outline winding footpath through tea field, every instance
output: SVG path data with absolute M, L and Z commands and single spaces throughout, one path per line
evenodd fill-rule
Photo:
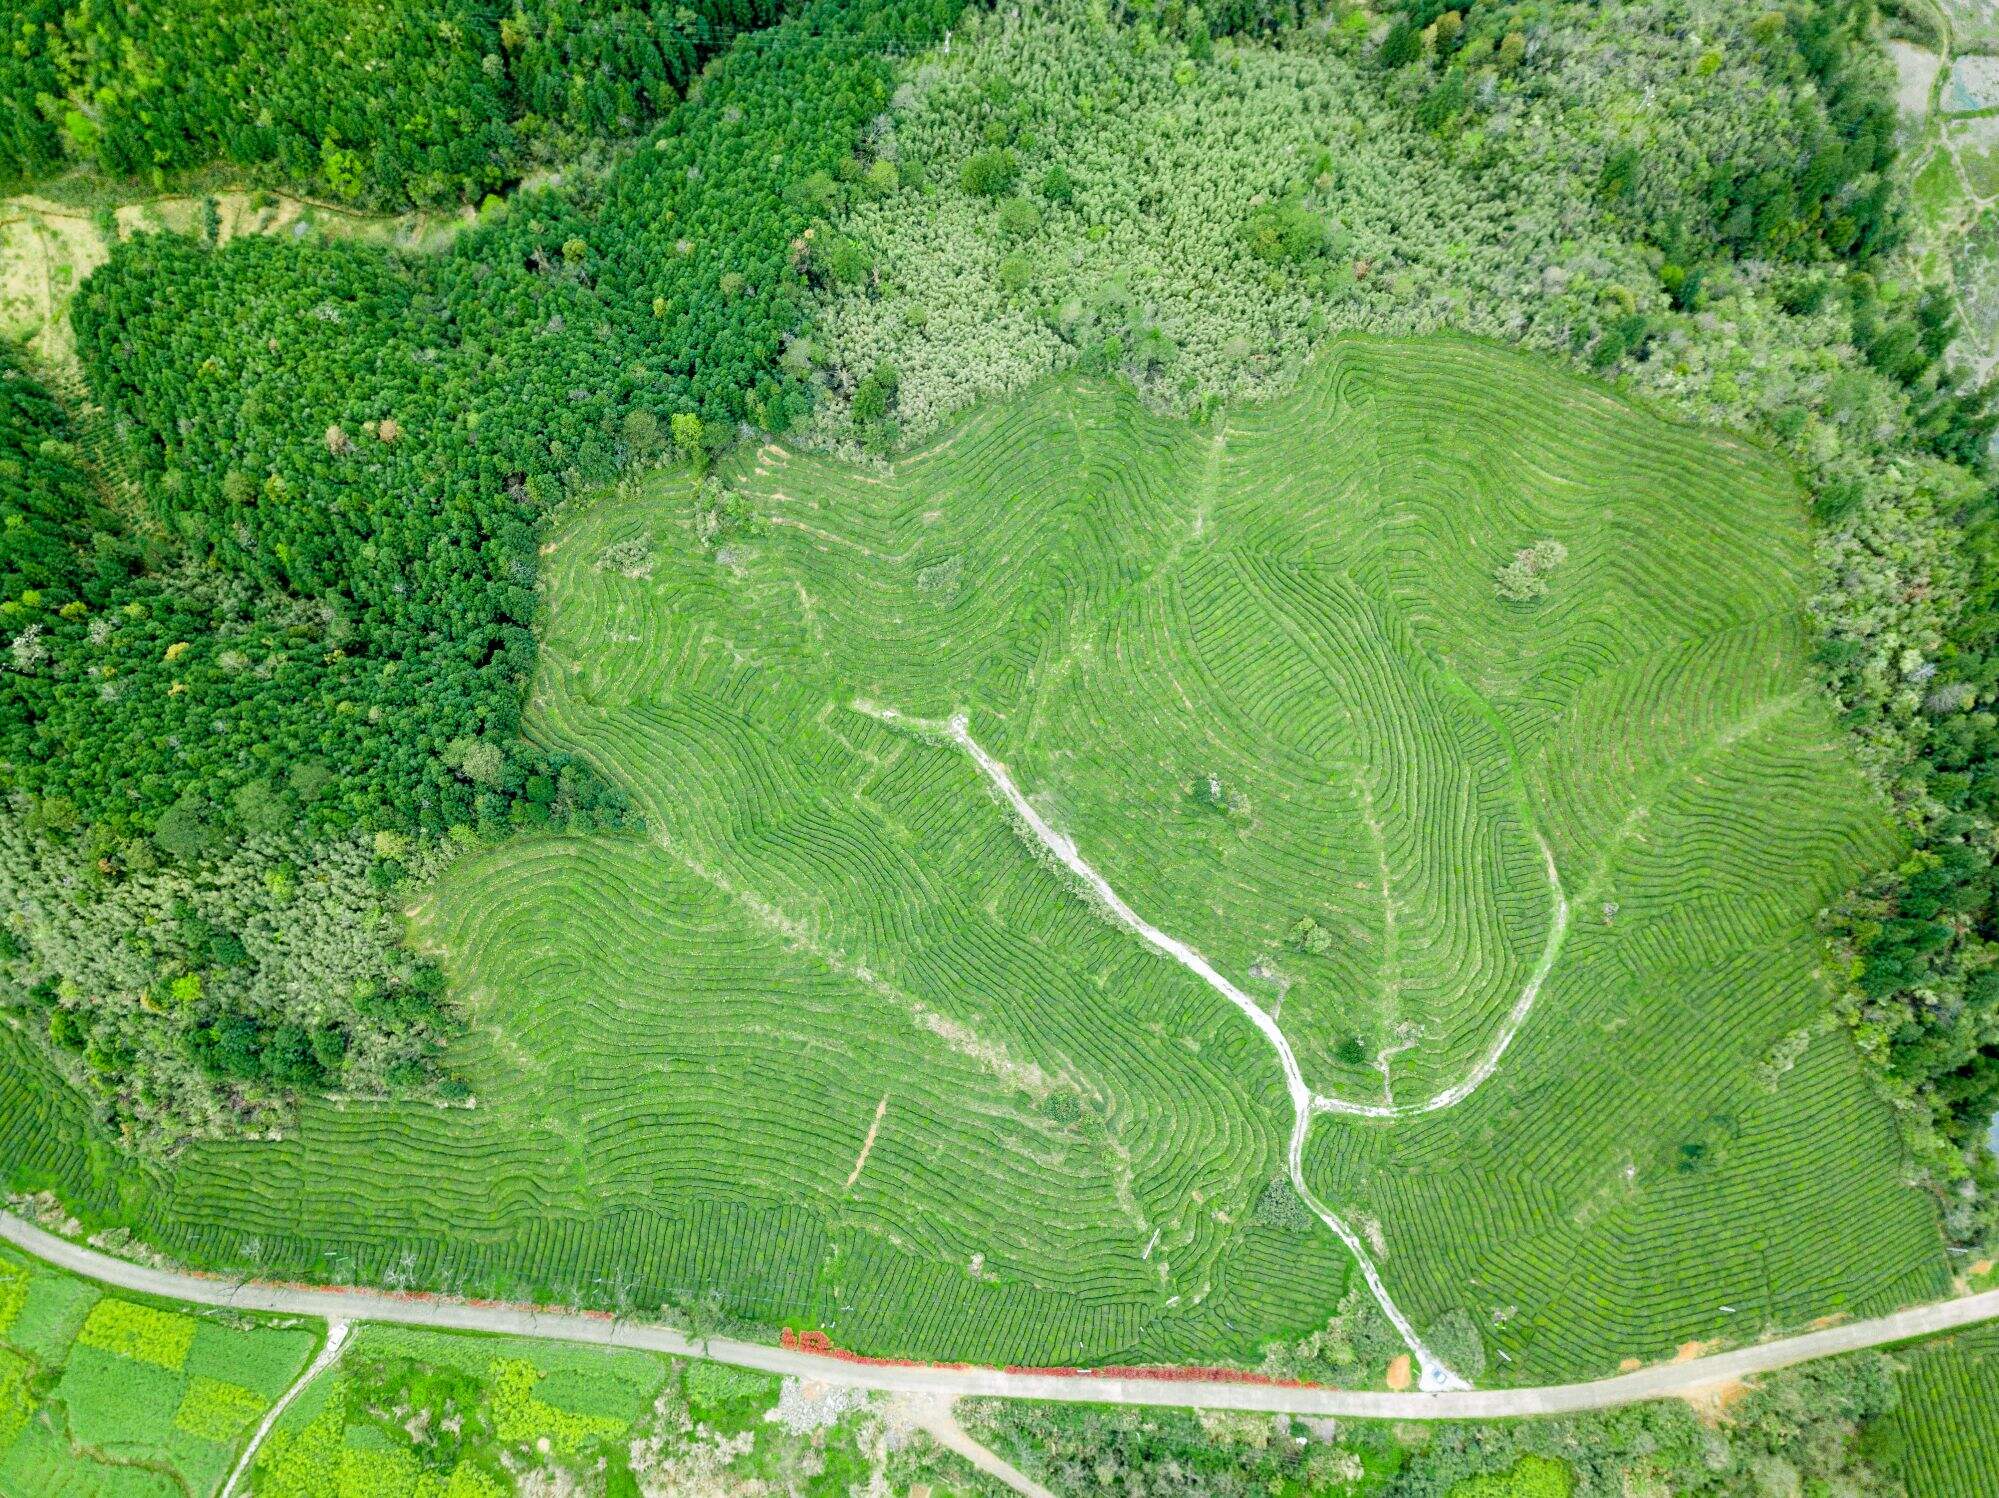
M 669 1327 L 584 1311 L 226 1279 L 138 1265 L 63 1239 L 6 1212 L 0 1212 L 0 1239 L 65 1269 L 121 1289 L 200 1304 L 348 1322 L 373 1321 L 648 1350 L 861 1388 L 952 1397 L 999 1397 L 1082 1403 L 1219 1408 L 1317 1416 L 1410 1420 L 1496 1419 L 1574 1413 L 1679 1396 L 1811 1360 L 1908 1341 L 1999 1318 L 1999 1289 L 1908 1308 L 1891 1314 L 1710 1355 L 1657 1364 L 1601 1380 L 1498 1390 L 1458 1389 L 1404 1393 L 1237 1382 L 1220 1371 L 1171 1379 L 850 1360 L 793 1348 L 719 1338 L 699 1339 Z
M 1203 980 L 1251 1021 L 1277 1051 L 1294 1114 L 1286 1155 L 1290 1181 L 1299 1197 L 1351 1252 L 1378 1304 L 1419 1364 L 1421 1388 L 1426 1391 L 1465 1390 L 1471 1388 L 1427 1346 L 1387 1290 L 1375 1261 L 1352 1226 L 1317 1199 L 1303 1179 L 1303 1149 L 1314 1115 L 1332 1112 L 1383 1119 L 1437 1111 L 1463 1100 L 1492 1075 L 1530 1011 L 1558 955 L 1568 927 L 1569 909 L 1551 849 L 1537 834 L 1554 902 L 1554 914 L 1542 955 L 1503 1026 L 1465 1078 L 1418 1104 L 1356 1104 L 1312 1091 L 1280 1026 L 1265 1008 L 1219 973 L 1202 954 L 1143 919 L 1120 897 L 1106 879 L 1082 857 L 1073 839 L 1057 831 L 1038 813 L 1004 767 L 970 735 L 968 715 L 959 712 L 946 722 L 910 717 L 892 708 L 857 700 L 854 710 L 924 735 L 945 737 L 965 751 L 1040 845 L 1076 876 L 1114 919 Z
M 1475 1384 L 1562 1388 L 1697 1345 L 1747 1347 L 1839 1311 L 1859 1322 L 1952 1293 L 1931 1203 L 1906 1183 L 1893 1118 L 1823 1016 L 1814 914 L 1896 845 L 1810 682 L 1799 598 L 1811 561 L 1796 493 L 1761 455 L 1658 419 L 1520 358 L 1458 341 L 1346 339 L 1283 400 L 1230 412 L 1226 433 L 1148 413 L 1128 390 L 1074 378 L 987 408 L 887 473 L 769 446 L 699 484 L 668 471 L 579 507 L 547 544 L 549 628 L 528 709 L 535 735 L 599 768 L 633 800 L 648 836 L 527 836 L 455 860 L 411 916 L 469 1019 L 453 1058 L 476 1108 L 306 1099 L 282 1139 L 201 1141 L 157 1168 L 101 1171 L 84 1107 L 0 1028 L 0 1150 L 93 1227 L 121 1226 L 177 1263 L 274 1282 L 376 1285 L 609 1310 L 724 1300 L 732 1314 L 861 1356 L 1070 1374 L 1087 1394 L 1134 1368 L 1180 1401 L 1322 1328 L 1351 1292 L 1439 1397 Z M 1540 607 L 1499 597 L 1493 567 L 1535 537 L 1561 538 L 1568 560 Z

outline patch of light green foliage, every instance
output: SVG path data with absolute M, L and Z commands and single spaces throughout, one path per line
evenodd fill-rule
M 263 1498 L 322 1498 L 328 1494 L 395 1494 L 402 1498 L 491 1498 L 553 1492 L 607 1493 L 617 1498 L 668 1498 L 724 1492 L 743 1498 L 798 1494 L 835 1498 L 856 1490 L 901 1491 L 927 1480 L 940 1498 L 986 1491 L 969 1467 L 924 1440 L 889 1441 L 880 1399 L 828 1390 L 824 1420 L 792 1415 L 777 1378 L 630 1350 L 370 1325 L 360 1328 L 336 1365 L 300 1394 L 257 1455 L 252 1489 Z
M 436 974 L 402 947 L 402 917 L 391 888 L 372 876 L 386 850 L 411 859 L 406 878 L 427 879 L 444 860 L 441 848 L 388 833 L 315 841 L 266 837 L 254 840 L 233 861 L 136 869 L 118 882 L 78 884 L 72 849 L 35 834 L 18 816 L 0 812 L 0 893 L 18 926 L 13 980 L 24 988 L 42 984 L 58 1004 L 56 1058 L 71 1080 L 117 1120 L 124 1144 L 149 1153 L 187 1131 L 216 1135 L 284 1119 L 283 1082 L 306 1080 L 345 1094 L 377 1095 L 415 1080 L 420 1064 L 436 1053 L 444 1021 L 435 1003 Z M 189 1039 L 218 1033 L 202 1023 L 218 1009 L 262 1018 L 261 1045 L 290 1057 L 275 1076 L 264 1057 L 245 1052 L 239 1091 L 222 1094 L 200 1067 Z M 98 1017 L 95 1037 L 59 1017 L 73 1009 Z
M 1408 333 L 1448 325 L 1499 335 L 1542 328 L 1541 342 L 1555 342 L 1600 290 L 1545 281 L 1532 232 L 1559 222 L 1556 185 L 1523 184 L 1527 201 L 1504 201 L 1461 171 L 1351 64 L 1352 33 L 1316 26 L 1279 44 L 1224 44 L 1205 62 L 1110 20 L 1083 0 L 1049 0 L 995 13 L 970 12 L 949 54 L 932 54 L 908 69 L 873 145 L 895 168 L 896 191 L 854 211 L 842 227 L 874 252 L 882 284 L 826 298 L 814 334 L 820 356 L 855 383 L 883 363 L 897 371 L 902 433 L 920 437 L 973 400 L 1017 389 L 1076 360 L 1129 373 L 1157 402 L 1179 410 L 1288 383 L 1317 337 L 1337 327 Z M 837 401 L 822 412 L 822 429 L 837 434 L 847 410 Z M 997 158 L 1007 169 L 981 177 L 974 163 Z
M 1039 0 L 995 13 L 970 12 L 951 49 L 913 62 L 869 145 L 885 163 L 877 199 L 853 210 L 840 227 L 874 253 L 878 285 L 824 297 L 813 350 L 850 392 L 883 363 L 899 374 L 902 430 L 919 436 L 952 411 L 1077 360 L 1125 371 L 1158 402 L 1179 409 L 1285 384 L 1321 337 L 1344 328 L 1399 333 L 1450 327 L 1562 350 L 1599 337 L 1619 318 L 1668 308 L 1658 254 L 1613 231 L 1591 180 L 1618 149 L 1641 146 L 1646 161 L 1619 213 L 1642 222 L 1677 214 L 1697 236 L 1702 209 L 1685 182 L 1757 142 L 1792 140 L 1800 130 L 1794 100 L 1765 82 L 1742 18 L 1719 6 L 1620 6 L 1613 30 L 1537 30 L 1534 86 L 1488 63 L 1471 86 L 1486 109 L 1478 127 L 1457 138 L 1425 126 L 1412 81 L 1387 82 L 1368 64 L 1368 14 L 1336 11 L 1269 41 L 1220 40 L 1206 56 L 1084 0 Z M 1695 9 L 1704 49 L 1672 22 Z M 839 402 L 822 415 L 822 431 L 844 430 Z
M 163 1497 L 217 1492 L 264 1412 L 284 1393 L 310 1359 L 318 1333 L 317 1323 L 242 1315 L 127 1297 L 0 1247 L 0 1490 L 13 1498 L 49 1498 L 81 1492 Z

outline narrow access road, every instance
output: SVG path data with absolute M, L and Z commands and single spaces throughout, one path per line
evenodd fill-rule
M 1220 1408 L 1303 1415 L 1396 1420 L 1466 1420 L 1526 1417 L 1596 1410 L 1670 1397 L 1818 1358 L 1906 1341 L 1999 1318 L 1999 1290 L 1923 1305 L 1874 1318 L 1589 1382 L 1507 1389 L 1406 1392 L 1286 1387 L 1197 1378 L 1165 1379 L 1077 1376 L 983 1368 L 876 1364 L 721 1338 L 699 1341 L 666 1326 L 612 1318 L 609 1314 L 367 1291 L 244 1282 L 134 1264 L 66 1240 L 0 1211 L 0 1239 L 66 1270 L 120 1289 L 205 1305 L 350 1322 L 369 1321 L 640 1349 L 863 1388 L 922 1395 L 999 1397 L 1083 1403 Z
M 940 1445 L 965 1459 L 977 1469 L 1005 1484 L 1025 1498 L 1057 1498 L 1051 1490 L 1010 1463 L 970 1435 L 956 1419 L 954 1398 L 943 1396 L 920 1395 L 902 1398 L 903 1407 L 913 1424 L 927 1433 Z
M 1200 952 L 1138 916 L 1099 872 L 1083 858 L 1074 841 L 1047 823 L 1014 781 L 1007 769 L 970 735 L 968 715 L 960 711 L 948 720 L 921 719 L 865 700 L 855 700 L 852 710 L 930 737 L 948 739 L 967 754 L 1030 834 L 1087 888 L 1113 920 L 1204 981 L 1254 1025 L 1277 1053 L 1294 1113 L 1286 1151 L 1290 1182 L 1301 1200 L 1346 1246 L 1379 1306 L 1417 1362 L 1420 1389 L 1433 1392 L 1469 1389 L 1470 1385 L 1427 1346 L 1389 1292 L 1377 1264 L 1352 1224 L 1313 1195 L 1303 1176 L 1303 1152 L 1314 1115 L 1322 1112 L 1395 1119 L 1448 1108 L 1465 1099 L 1493 1074 L 1530 1012 L 1559 954 L 1568 927 L 1569 907 L 1551 849 L 1536 832 L 1554 902 L 1554 916 L 1539 962 L 1486 1052 L 1460 1082 L 1420 1103 L 1357 1104 L 1314 1093 L 1304 1079 L 1294 1053 L 1275 1017 L 1218 971 Z
M 271 1406 L 242 1452 L 219 1497 L 233 1498 L 239 1484 L 247 1474 L 258 1451 L 280 1417 L 301 1392 L 338 1359 L 350 1330 L 349 1322 L 329 1319 L 326 1339 L 320 1351 L 282 1396 Z

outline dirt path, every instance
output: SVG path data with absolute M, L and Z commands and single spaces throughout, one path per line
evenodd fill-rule
M 1391 1297 L 1371 1253 L 1351 1225 L 1315 1197 L 1304 1180 L 1302 1155 L 1313 1117 L 1321 1112 L 1389 1119 L 1437 1111 L 1463 1101 L 1491 1076 L 1529 1014 L 1559 954 L 1568 927 L 1569 908 L 1551 850 L 1536 832 L 1554 902 L 1554 913 L 1542 954 L 1510 1013 L 1480 1059 L 1458 1083 L 1416 1104 L 1357 1103 L 1314 1093 L 1304 1079 L 1292 1048 L 1275 1018 L 1244 991 L 1220 974 L 1200 952 L 1141 918 L 1081 855 L 1073 840 L 1051 826 L 1034 808 L 1003 766 L 969 734 L 968 717 L 961 713 L 946 721 L 913 718 L 875 703 L 855 702 L 854 710 L 929 737 L 944 737 L 967 754 L 1034 838 L 1089 890 L 1106 912 L 1147 944 L 1203 980 L 1254 1024 L 1278 1055 L 1294 1114 L 1287 1150 L 1288 1173 L 1296 1193 L 1352 1253 L 1375 1299 L 1419 1365 L 1421 1387 L 1432 1392 L 1470 1387 L 1424 1344 L 1411 1323 Z
M 71 1272 L 123 1289 L 194 1303 L 350 1322 L 371 1321 L 639 1349 L 853 1386 L 914 1394 L 997 1397 L 1124 1405 L 1221 1408 L 1318 1416 L 1403 1420 L 1468 1420 L 1574 1413 L 1666 1398 L 1819 1358 L 1931 1336 L 1999 1317 L 1999 1289 L 1721 1353 L 1664 1363 L 1591 1382 L 1509 1389 L 1406 1392 L 1283 1387 L 1192 1377 L 1174 1380 L 1019 1372 L 990 1368 L 872 1364 L 717 1337 L 697 1342 L 675 1329 L 591 1312 L 448 1300 L 407 1294 L 244 1282 L 136 1265 L 68 1241 L 0 1211 L 0 1239 Z
M 1531 1011 L 1560 953 L 1569 925 L 1570 909 L 1551 850 L 1537 832 L 1534 837 L 1544 858 L 1545 870 L 1554 903 L 1554 913 L 1541 955 L 1508 1016 L 1495 1033 L 1485 1052 L 1460 1081 L 1416 1104 L 1362 1104 L 1321 1095 L 1313 1099 L 1313 1111 L 1376 1118 L 1398 1118 L 1439 1111 L 1463 1101 L 1493 1075 Z
M 887 1109 L 889 1098 L 886 1092 L 877 1105 L 856 1160 L 842 1190 L 851 1190 L 858 1180 L 873 1149 L 879 1129 Z
M 962 1457 L 979 1470 L 1000 1481 L 1027 1498 L 1056 1498 L 1052 1491 L 1024 1473 L 971 1436 L 956 1419 L 954 1397 L 939 1395 L 913 1395 L 899 1399 L 896 1404 L 910 1422 L 927 1433 L 940 1445 Z
M 239 1484 L 250 1469 L 256 1453 L 283 1413 L 299 1394 L 338 1359 L 350 1330 L 348 1321 L 329 1320 L 325 1343 L 317 1356 L 266 1414 L 243 1451 L 222 1490 L 220 1498 L 232 1498 Z

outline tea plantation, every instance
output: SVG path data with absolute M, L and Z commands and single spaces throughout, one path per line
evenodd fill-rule
M 1533 360 L 1461 341 L 1342 339 L 1290 396 L 1195 426 L 1151 415 L 1128 390 L 1072 378 L 978 413 L 894 467 L 854 467 L 768 445 L 703 481 L 663 475 L 577 506 L 544 555 L 547 625 L 529 729 L 619 785 L 646 820 L 644 837 L 540 836 L 461 859 L 418 913 L 471 1026 L 450 1057 L 474 1106 L 313 1101 L 284 1140 L 197 1143 L 164 1167 L 109 1166 L 73 1118 L 10 1065 L 0 1142 L 87 1207 L 194 1261 L 305 1277 L 421 1284 L 814 1326 L 866 1352 L 1012 1363 L 1250 1360 L 1325 1323 L 1352 1261 L 1311 1216 L 1266 1208 L 1292 1122 L 1276 1053 L 1216 990 L 1135 939 L 1019 828 L 962 751 L 856 708 L 966 719 L 970 733 L 1135 912 L 1196 950 L 1273 1015 L 1313 1091 L 1335 1101 L 1306 1144 L 1309 1189 L 1356 1228 L 1396 1303 L 1468 1376 L 1533 1382 L 1613 1372 L 1622 1360 L 1947 1293 L 1933 1207 L 1903 1180 L 1902 1145 L 1841 1032 L 1824 1025 L 1814 913 L 1898 844 L 1805 674 L 1803 505 L 1781 465 L 1738 441 L 1673 426 Z
M 1992 1436 L 1999 1428 L 1999 1328 L 1985 1326 L 1905 1352 L 1900 1405 L 1869 1434 L 1876 1464 L 1902 1478 L 1911 1498 L 1942 1498 L 1999 1490 L 1999 1443 Z

